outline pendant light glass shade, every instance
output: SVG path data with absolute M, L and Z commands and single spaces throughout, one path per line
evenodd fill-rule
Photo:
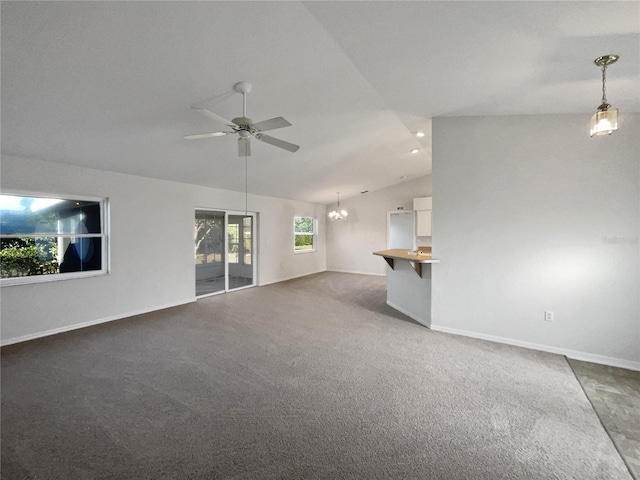
M 596 113 L 592 116 L 590 132 L 591 138 L 595 135 L 609 135 L 618 128 L 618 109 L 610 109 L 611 105 L 607 104 L 606 93 L 606 70 L 608 66 L 616 62 L 620 56 L 616 55 L 605 55 L 595 59 L 594 64 L 602 68 L 602 99 Z
M 605 110 L 596 112 L 592 117 L 590 134 L 591 136 L 598 135 L 609 135 L 618 128 L 618 112 L 617 108 L 612 110 Z
M 332 211 L 328 214 L 330 220 L 334 221 L 345 220 L 348 215 L 347 211 L 343 209 L 340 209 L 340 205 L 339 192 L 337 192 L 338 198 L 338 200 L 337 209 Z

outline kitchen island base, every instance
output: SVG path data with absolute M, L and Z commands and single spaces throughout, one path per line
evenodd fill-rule
M 431 274 L 432 264 L 440 261 L 431 259 L 431 255 L 417 254 L 401 249 L 393 249 L 373 253 L 384 258 L 387 263 L 387 304 L 421 324 L 429 328 L 431 324 Z
M 406 261 L 395 262 L 395 269 L 387 268 L 387 304 L 393 308 L 408 316 L 419 323 L 427 327 L 431 327 L 431 264 L 422 264 L 422 277 L 418 277 L 413 267 Z

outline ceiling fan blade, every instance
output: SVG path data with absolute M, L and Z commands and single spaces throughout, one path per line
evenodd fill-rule
M 240 157 L 251 156 L 251 153 L 250 142 L 249 138 L 244 138 L 240 137 L 242 138 L 238 138 L 238 153 Z
M 282 117 L 277 117 L 270 119 L 253 124 L 253 127 L 258 131 L 266 131 L 285 127 L 292 126 L 292 124 Z
M 216 121 L 224 124 L 228 126 L 233 127 L 234 123 L 202 107 L 193 107 L 191 108 L 200 112 L 200 113 L 209 118 Z
M 287 150 L 291 152 L 296 152 L 300 147 L 297 145 L 266 135 L 261 134 L 257 134 L 256 137 L 259 140 L 277 147 Z
M 213 132 L 215 133 L 196 134 L 183 136 L 183 139 L 191 140 L 196 139 L 208 138 L 229 135 L 235 132 Z

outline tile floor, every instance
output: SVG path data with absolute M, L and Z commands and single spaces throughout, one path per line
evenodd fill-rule
M 635 479 L 640 480 L 640 372 L 568 359 L 569 363 L 582 386 L 593 407 Z

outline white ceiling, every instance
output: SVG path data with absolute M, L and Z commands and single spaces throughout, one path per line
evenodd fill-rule
M 427 174 L 431 169 L 431 138 L 416 139 L 416 130 L 430 131 L 430 118 L 444 116 L 584 113 L 586 136 L 590 116 L 600 102 L 600 71 L 592 62 L 599 55 L 615 53 L 622 57 L 607 73 L 607 97 L 622 112 L 640 112 L 640 1 L 627 2 L 477 2 L 335 2 L 2 2 L 2 149 L 3 153 L 233 190 L 244 190 L 244 159 L 238 158 L 234 136 L 186 142 L 182 135 L 220 130 L 222 126 L 188 108 L 200 104 L 228 119 L 241 115 L 243 98 L 232 90 L 238 80 L 253 83 L 246 113 L 256 121 L 282 115 L 294 125 L 270 134 L 302 146 L 295 154 L 253 140 L 249 161 L 249 192 L 322 203 L 334 202 L 338 190 L 346 198 Z

